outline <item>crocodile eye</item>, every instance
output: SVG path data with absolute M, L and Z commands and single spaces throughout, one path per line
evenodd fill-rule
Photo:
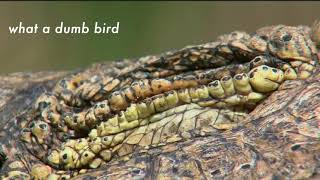
M 263 66 L 262 69 L 264 70 L 268 70 L 268 67 L 267 66 Z
M 273 67 L 272 71 L 275 73 L 277 73 L 278 72 L 276 68 L 275 70 Z
M 100 108 L 105 108 L 105 104 L 100 104 Z
M 291 40 L 292 38 L 292 36 L 288 34 L 286 36 L 285 34 L 282 38 L 283 41 L 286 42 Z

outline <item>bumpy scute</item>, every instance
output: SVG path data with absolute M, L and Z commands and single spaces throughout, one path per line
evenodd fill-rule
M 97 70 L 83 71 L 61 79 L 56 85 L 52 92 L 43 94 L 35 102 L 33 108 L 21 117 L 19 139 L 14 141 L 16 145 L 12 150 L 18 156 L 10 156 L 8 160 L 14 163 L 4 169 L 3 178 L 67 179 L 87 173 L 95 175 L 100 174 L 94 169 L 105 168 L 101 173 L 116 172 L 123 172 L 112 168 L 128 163 L 135 162 L 134 167 L 139 167 L 140 171 L 133 169 L 134 173 L 143 174 L 143 159 L 137 160 L 137 157 L 146 157 L 137 153 L 156 154 L 160 161 L 157 176 L 165 178 L 168 172 L 175 172 L 180 177 L 184 177 L 188 174 L 192 177 L 202 177 L 200 170 L 197 176 L 193 174 L 197 168 L 204 167 L 207 179 L 226 176 L 228 170 L 221 167 L 229 167 L 228 159 L 235 160 L 233 152 L 246 158 L 258 151 L 252 142 L 256 142 L 258 147 L 269 142 L 261 139 L 261 134 L 255 136 L 262 142 L 246 138 L 254 134 L 260 123 L 247 121 L 260 113 L 255 108 L 274 92 L 280 93 L 284 90 L 276 91 L 284 84 L 293 80 L 308 79 L 315 71 L 319 62 L 319 54 L 317 48 L 319 46 L 318 23 L 311 28 L 303 26 L 294 27 L 281 25 L 262 28 L 251 34 L 239 31 L 218 37 L 217 41 L 195 46 L 189 46 L 180 50 L 172 51 L 156 56 L 143 57 L 133 61 L 123 60 Z M 269 158 L 270 154 L 256 155 L 250 163 L 243 158 L 233 165 L 235 173 L 258 168 L 260 173 L 257 177 L 261 177 L 270 172 L 263 160 Z M 193 142 L 198 143 L 197 139 L 207 140 L 206 135 L 218 142 L 198 150 L 195 144 L 183 145 L 184 143 Z M 308 166 L 314 162 L 306 156 L 301 156 L 297 150 L 304 145 L 296 144 L 291 146 L 287 152 L 295 151 L 297 157 L 306 157 Z M 179 161 L 170 163 L 168 155 L 173 152 L 184 154 Z M 263 104 L 267 108 L 275 108 L 282 103 L 277 100 L 270 104 Z M 219 159 L 207 167 L 200 164 L 213 159 Z M 31 153 L 24 160 L 18 151 Z M 307 172 L 301 171 L 297 177 L 309 177 Z M 225 154 L 224 158 L 208 158 L 203 161 L 197 161 L 196 158 L 221 157 Z M 184 162 L 184 158 L 190 160 L 190 156 L 194 156 L 194 161 Z M 281 151 L 276 147 L 268 152 Z M 173 164 L 178 164 L 177 168 L 170 169 Z M 20 161 L 22 166 L 12 165 Z M 263 139 L 269 139 L 268 132 Z M 281 159 L 286 159 L 291 156 L 285 156 Z M 285 101 L 288 95 L 282 97 Z M 277 122 L 282 120 L 280 115 Z M 280 124 L 275 127 L 281 129 Z M 296 164 L 300 164 L 296 158 Z M 296 116 L 296 112 L 291 113 Z

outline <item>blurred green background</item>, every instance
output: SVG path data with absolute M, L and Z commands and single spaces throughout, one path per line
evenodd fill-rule
M 251 32 L 262 26 L 277 24 L 296 25 L 302 24 L 311 25 L 316 19 L 320 19 L 320 2 L 190 2 L 0 2 L 0 75 L 12 72 L 23 71 L 66 70 L 84 67 L 94 62 L 138 57 L 151 54 L 158 54 L 173 49 L 181 48 L 187 45 L 198 44 L 215 40 L 217 36 L 235 30 L 242 30 Z M 110 23 L 120 21 L 120 34 L 75 34 L 63 35 L 25 34 L 15 35 L 9 34 L 8 26 L 17 25 L 20 20 L 25 24 L 34 24 L 55 26 L 62 21 L 67 25 L 78 25 L 84 21 L 92 27 L 94 21 Z

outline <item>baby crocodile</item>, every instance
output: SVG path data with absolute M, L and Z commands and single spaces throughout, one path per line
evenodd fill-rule
M 129 178 L 166 179 L 184 178 L 189 179 L 203 179 L 222 178 L 231 179 L 292 178 L 296 179 L 318 177 L 320 144 L 319 139 L 319 105 L 320 75 L 318 66 L 319 62 L 320 25 L 316 22 L 313 27 L 280 25 L 264 27 L 251 34 L 237 31 L 218 37 L 216 41 L 172 51 L 163 54 L 130 60 L 125 59 L 111 64 L 97 64 L 87 69 L 38 84 L 38 91 L 31 87 L 33 94 L 27 93 L 23 96 L 35 97 L 26 106 L 24 102 L 11 107 L 11 115 L 4 120 L 0 139 L 2 147 L 0 158 L 2 179 L 96 179 L 125 179 Z

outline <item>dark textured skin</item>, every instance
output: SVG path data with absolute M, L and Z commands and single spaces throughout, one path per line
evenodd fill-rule
M 208 179 L 316 179 L 320 178 L 320 144 L 319 140 L 320 136 L 320 71 L 319 66 L 314 75 L 306 80 L 297 80 L 287 81 L 275 92 L 252 111 L 241 126 L 234 129 L 222 132 L 218 131 L 205 136 L 192 138 L 184 142 L 178 142 L 145 150 L 136 150 L 127 156 L 115 158 L 107 164 L 97 169 L 89 170 L 85 173 L 73 178 L 76 179 Z M 9 161 L 3 159 L 20 159 L 24 162 L 27 169 L 33 164 L 39 161 L 17 142 L 20 127 L 16 124 L 17 120 L 25 118 L 24 113 L 31 110 L 31 105 L 39 95 L 46 91 L 51 91 L 56 82 L 68 74 L 64 72 L 53 73 L 45 72 L 43 73 L 23 73 L 0 77 L 0 119 L 0 142 L 6 144 L 9 150 L 0 156 L 0 162 L 2 166 L 1 172 L 5 172 Z M 108 64 L 97 64 L 84 70 L 87 74 L 101 72 L 108 68 Z M 21 153 L 24 157 L 16 157 L 14 150 L 25 150 Z M 11 127 L 6 129 L 3 127 Z
M 175 144 L 169 144 L 163 147 L 153 149 L 146 152 L 137 152 L 133 154 L 129 161 L 124 158 L 111 163 L 106 167 L 90 171 L 83 175 L 77 177 L 74 179 L 93 179 L 97 177 L 115 179 L 142 178 L 151 179 L 179 177 L 189 179 L 231 179 L 235 178 L 244 179 L 253 179 L 264 178 L 268 179 L 289 177 L 295 179 L 311 178 L 315 179 L 320 178 L 319 172 L 320 164 L 320 126 L 320 68 L 314 76 L 307 80 L 298 80 L 288 81 L 281 86 L 280 90 L 274 93 L 254 110 L 247 119 L 249 123 L 233 130 L 215 134 L 212 136 L 195 138 L 188 141 Z M 44 91 L 50 89 L 58 77 L 65 73 L 59 73 L 55 75 L 49 73 L 45 76 L 41 73 L 41 79 L 35 74 L 30 78 L 26 78 L 20 83 L 13 82 L 5 87 L 14 92 L 14 96 L 9 94 L 1 96 L 8 99 L 1 108 L 0 116 L 2 127 L 8 117 L 12 120 L 17 114 L 22 113 L 32 100 Z M 8 109 L 14 105 L 18 108 L 10 113 Z M 11 137 L 1 135 L 1 139 Z M 14 80 L 18 75 L 11 75 Z M 9 77 L 1 77 L 2 80 Z M 38 79 L 37 83 L 33 79 Z M 287 94 L 295 94 L 290 96 Z
M 44 92 L 52 89 L 58 79 L 66 75 L 66 72 L 40 72 L 36 73 L 15 73 L 7 75 L 0 76 L 0 126 L 1 130 L 0 135 L 0 141 L 4 143 L 9 139 L 12 139 L 18 135 L 17 127 L 12 129 L 13 133 L 12 134 L 4 133 L 8 130 L 3 129 L 5 125 L 15 122 L 15 118 L 20 115 L 28 111 L 37 97 Z M 3 153 L 3 156 L 0 156 L 0 167 L 6 157 Z
M 9 123 L 6 121 L 13 118 L 20 113 L 33 103 L 37 96 L 42 93 L 51 89 L 55 85 L 55 81 L 67 74 L 66 72 L 41 72 L 37 73 L 15 73 L 7 75 L 0 76 L 0 120 L 1 118 L 0 124 L 1 128 L 5 123 Z M 16 111 L 12 111 L 13 107 L 18 108 L 14 110 Z
M 146 152 L 138 152 L 133 154 L 129 161 L 123 161 L 119 160 L 109 165 L 80 176 L 74 179 L 87 179 L 98 177 L 112 179 L 129 179 L 133 178 L 150 179 L 172 179 L 176 178 L 195 179 L 282 179 L 290 178 L 295 179 L 316 179 L 320 178 L 320 126 L 320 69 L 318 69 L 316 74 L 311 78 L 305 81 L 299 80 L 288 81 L 281 86 L 279 90 L 274 93 L 254 110 L 247 119 L 248 123 L 233 130 L 214 134 L 212 136 L 195 138 L 188 141 L 153 149 Z

